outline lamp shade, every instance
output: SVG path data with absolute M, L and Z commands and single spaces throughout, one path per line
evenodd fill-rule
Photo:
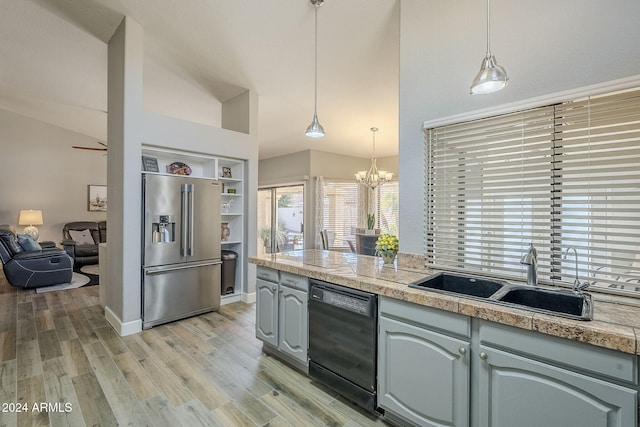
M 42 210 L 21 210 L 20 212 L 18 224 L 21 225 L 25 225 L 29 226 L 34 225 L 43 225 L 43 217 Z
M 483 59 L 480 70 L 472 83 L 470 90 L 471 94 L 489 94 L 500 90 L 506 86 L 508 82 L 508 78 L 505 69 L 497 64 L 494 55 L 489 54 Z

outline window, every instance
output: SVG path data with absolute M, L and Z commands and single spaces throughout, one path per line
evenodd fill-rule
M 427 256 L 430 263 L 443 268 L 474 270 L 512 278 L 524 278 L 526 269 L 519 262 L 531 241 L 538 250 L 538 273 L 542 282 L 571 285 L 575 274 L 575 259 L 572 251 L 567 258 L 563 256 L 567 248 L 574 247 L 578 254 L 580 280 L 594 282 L 594 286 L 640 295 L 640 165 L 640 89 L 591 97 L 485 119 L 427 129 L 425 158 L 427 174 L 426 198 Z
M 376 218 L 377 224 L 380 229 L 382 234 L 387 234 L 398 235 L 398 205 L 399 186 L 397 181 L 393 181 L 380 186 L 374 191 L 376 202 L 375 201 L 376 211 Z
M 349 250 L 349 241 L 353 243 L 355 239 L 355 230 L 359 226 L 361 213 L 367 210 L 362 207 L 367 205 L 367 191 L 355 181 L 351 182 L 332 181 L 326 180 L 323 185 L 323 228 L 332 232 L 333 241 L 329 243 L 331 247 Z M 381 233 L 397 234 L 398 228 L 398 182 L 394 181 L 380 186 L 373 191 L 373 204 L 376 215 L 376 227 L 381 229 Z

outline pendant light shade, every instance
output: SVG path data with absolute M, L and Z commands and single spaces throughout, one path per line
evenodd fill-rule
M 480 70 L 473 81 L 471 87 L 471 94 L 489 94 L 500 90 L 506 86 L 508 82 L 508 78 L 506 72 L 503 67 L 499 66 L 496 61 L 495 57 L 488 52 L 486 57 L 483 59 Z
M 483 59 L 480 70 L 474 79 L 471 85 L 470 92 L 472 94 L 489 94 L 503 89 L 508 84 L 508 77 L 504 68 L 498 65 L 495 57 L 491 54 L 490 45 L 490 0 L 487 0 L 487 48 L 486 57 Z
M 318 28 L 317 22 L 318 8 L 323 4 L 324 0 L 310 0 L 311 4 L 315 7 L 315 42 L 314 85 L 314 112 L 313 119 L 311 123 L 306 130 L 305 135 L 311 137 L 316 138 L 323 137 L 325 134 L 324 130 L 318 120 L 317 113 L 317 72 L 318 32 L 317 28 Z
M 313 120 L 306 130 L 305 134 L 310 137 L 317 138 L 324 136 L 325 134 L 324 130 L 322 126 L 319 122 L 317 116 L 317 112 L 314 112 Z

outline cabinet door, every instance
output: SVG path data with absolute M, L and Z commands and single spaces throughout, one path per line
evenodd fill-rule
M 292 356 L 306 364 L 307 362 L 308 336 L 308 305 L 307 307 L 308 296 L 307 292 L 281 285 L 280 287 L 279 308 L 279 350 Z
M 479 403 L 480 427 L 538 427 L 543 426 L 566 427 L 613 427 L 636 426 L 636 391 L 614 384 L 488 347 L 480 346 Z
M 380 328 L 378 362 L 378 402 L 380 406 L 421 426 L 450 426 L 463 427 L 469 425 L 469 343 L 464 341 L 399 321 L 381 316 L 379 323 Z
M 269 282 L 257 278 L 256 283 L 256 337 L 261 340 L 277 347 L 278 343 L 278 284 Z

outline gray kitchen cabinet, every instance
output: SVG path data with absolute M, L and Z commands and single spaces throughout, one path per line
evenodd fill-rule
M 469 319 L 463 316 L 396 300 L 381 298 L 380 303 L 378 355 L 378 406 L 385 409 L 388 418 L 392 420 L 397 417 L 421 426 L 451 426 L 464 427 L 469 425 L 469 389 L 470 379 L 469 346 Z
M 264 342 L 277 347 L 278 343 L 278 290 L 279 284 L 260 279 L 256 279 L 256 337 Z
M 305 363 L 307 362 L 308 337 L 308 314 L 307 310 L 308 292 L 286 286 L 282 284 L 280 286 L 280 293 L 278 301 L 279 305 L 279 342 L 278 346 L 279 350 Z
M 635 356 L 535 333 L 481 321 L 479 350 L 477 356 L 480 361 L 478 372 L 479 392 L 477 397 L 479 401 L 479 427 L 513 426 L 524 427 L 554 426 L 609 427 L 637 426 L 637 377 Z
M 521 427 L 553 426 L 558 427 L 637 427 L 638 361 L 635 355 L 620 352 L 487 321 L 476 319 L 381 296 L 379 314 L 378 372 L 378 405 L 386 411 L 385 416 L 392 422 L 422 426 Z
M 304 371 L 308 365 L 307 355 L 308 343 L 308 314 L 307 310 L 308 292 L 308 278 L 259 266 L 257 270 L 256 291 L 256 337 L 263 341 L 266 345 L 263 349 L 284 359 Z
M 478 395 L 479 403 L 480 426 L 485 427 L 515 426 L 522 427 L 552 426 L 557 427 L 611 427 L 636 426 L 636 391 L 631 389 L 520 356 L 481 345 L 479 356 L 482 360 L 479 378 L 480 391 Z

